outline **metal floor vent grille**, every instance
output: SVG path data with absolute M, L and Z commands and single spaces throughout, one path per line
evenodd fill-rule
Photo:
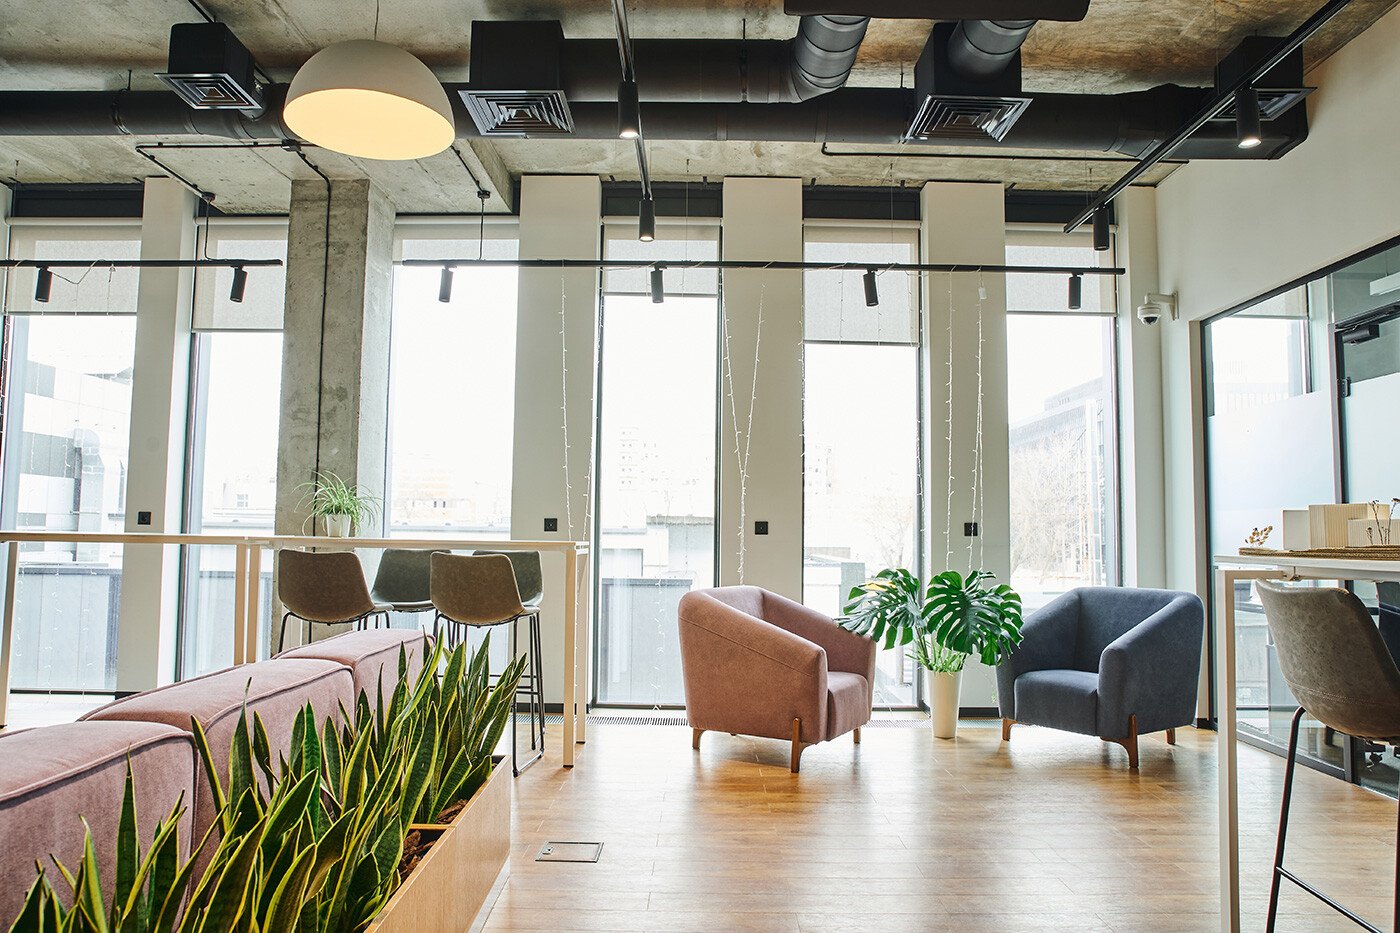
M 568 135 L 573 132 L 573 124 L 566 97 L 562 91 L 463 90 L 458 91 L 481 135 L 523 137 Z
M 990 139 L 1002 141 L 1031 102 L 1029 98 L 929 95 L 922 103 L 906 134 L 906 141 L 927 141 L 943 139 Z

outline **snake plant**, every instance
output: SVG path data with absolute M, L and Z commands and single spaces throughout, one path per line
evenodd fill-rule
M 410 682 L 403 648 L 398 661 L 399 682 L 387 704 L 380 692 L 373 707 L 362 692 L 353 708 L 319 723 L 310 703 L 295 715 L 289 751 L 274 762 L 262 717 L 242 712 L 232 738 L 226 776 L 219 773 L 200 722 L 192 722 L 195 741 L 218 813 L 214 826 L 182 864 L 175 838 L 184 802 L 158 825 L 151 846 L 141 855 L 129 766 L 117 844 L 115 890 L 110 904 L 103 901 L 97 857 L 89 831 L 77 870 L 55 863 L 72 897 L 61 898 L 42 865 L 12 931 L 43 933 L 218 933 L 225 931 L 301 931 L 305 933 L 352 933 L 367 928 L 399 885 L 398 867 L 408 829 L 414 822 L 432 822 L 453 802 L 470 798 L 490 776 L 493 749 L 502 736 L 525 661 L 517 657 L 493 685 L 487 673 L 488 643 L 469 656 L 464 645 L 447 654 L 440 644 L 428 650 L 422 672 Z

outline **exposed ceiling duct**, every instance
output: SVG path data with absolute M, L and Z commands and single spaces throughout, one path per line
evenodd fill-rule
M 947 42 L 948 64 L 966 78 L 978 80 L 991 80 L 1003 73 L 1013 60 L 1019 60 L 1019 51 L 1036 20 L 964 20 L 958 22 Z
M 1076 22 L 1084 19 L 1091 0 L 784 0 L 784 11 L 790 15 L 839 14 L 858 14 L 877 18 L 955 21 L 960 20 L 1046 20 Z

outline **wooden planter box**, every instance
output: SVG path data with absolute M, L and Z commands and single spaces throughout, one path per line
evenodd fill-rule
M 431 847 L 369 927 L 370 933 L 421 933 L 426 930 L 467 931 L 486 900 L 510 853 L 511 768 L 505 759 L 497 758 L 490 778 L 450 824 L 412 824 L 427 837 L 437 836 Z

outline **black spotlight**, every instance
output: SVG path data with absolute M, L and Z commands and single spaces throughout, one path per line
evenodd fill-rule
M 655 209 L 654 200 L 648 196 L 644 196 L 639 203 L 638 237 L 641 242 L 652 242 L 655 237 Z
M 654 266 L 650 273 L 650 290 L 652 302 L 659 304 L 664 302 L 664 278 L 662 266 Z
M 438 299 L 441 303 L 450 303 L 451 297 L 453 282 L 453 268 L 450 266 L 444 266 L 441 272 Z
M 879 299 L 876 278 L 876 273 L 874 269 L 868 269 L 863 276 L 863 281 L 866 307 L 876 307 L 879 303 Z
M 619 84 L 618 93 L 618 136 L 622 139 L 636 139 L 641 135 L 638 86 L 635 81 L 624 80 Z
M 1251 149 L 1260 145 L 1262 141 L 1260 109 L 1257 89 L 1251 86 L 1246 86 L 1235 92 L 1235 100 L 1237 139 L 1238 147 L 1242 149 Z
M 1092 221 L 1093 241 L 1093 249 L 1100 252 L 1107 251 L 1110 247 L 1110 228 L 1108 210 L 1106 206 L 1101 206 L 1094 212 Z
M 1081 274 L 1074 274 L 1069 278 L 1068 301 L 1068 306 L 1069 310 L 1080 310 L 1082 307 L 1082 291 L 1083 279 Z
M 50 297 L 53 275 L 47 267 L 41 266 L 37 270 L 35 286 L 34 301 L 41 303 L 47 303 Z
M 230 302 L 239 303 L 243 302 L 246 287 L 247 277 L 246 270 L 241 266 L 237 266 L 233 268 L 233 272 L 229 298 Z

